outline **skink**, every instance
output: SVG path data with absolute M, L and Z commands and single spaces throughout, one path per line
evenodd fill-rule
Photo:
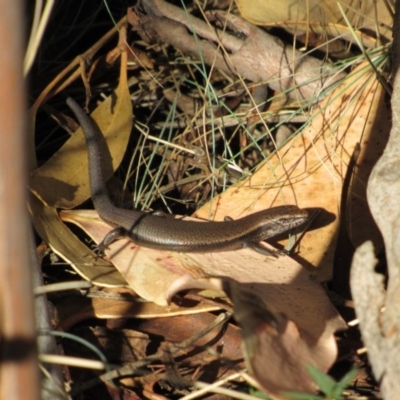
M 258 243 L 303 224 L 308 219 L 308 212 L 293 205 L 280 206 L 257 212 L 236 220 L 226 219 L 220 222 L 213 221 L 205 222 L 186 221 L 155 214 L 132 210 L 121 209 L 113 205 L 108 194 L 103 176 L 102 165 L 102 157 L 99 144 L 102 133 L 94 122 L 72 98 L 67 98 L 67 104 L 74 113 L 80 124 L 85 136 L 89 159 L 89 177 L 91 194 L 95 209 L 103 220 L 117 227 L 106 235 L 99 247 L 100 252 L 118 238 L 128 237 L 136 244 L 145 247 L 183 252 L 216 252 L 251 247 L 264 254 L 272 254 L 267 250 Z

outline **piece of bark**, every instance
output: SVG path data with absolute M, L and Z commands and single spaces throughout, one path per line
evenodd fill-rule
M 396 5 L 397 11 L 394 22 L 393 63 L 393 91 L 391 104 L 393 116 L 390 137 L 384 153 L 375 166 L 368 181 L 367 194 L 372 214 L 382 233 L 385 245 L 389 279 L 386 293 L 384 289 L 383 277 L 375 272 L 374 252 L 371 244 L 367 242 L 357 249 L 352 265 L 351 278 L 351 288 L 357 314 L 360 321 L 360 328 L 364 342 L 368 350 L 370 362 L 376 379 L 381 382 L 381 391 L 385 399 L 396 399 L 400 391 L 400 382 L 398 378 L 400 371 L 400 254 L 399 246 L 400 238 L 400 209 L 399 205 L 400 191 L 400 126 L 398 114 L 400 107 L 400 17 L 399 13 L 400 1 Z
M 202 59 L 206 64 L 255 82 L 267 82 L 271 88 L 280 92 L 285 92 L 290 100 L 298 102 L 317 102 L 323 95 L 324 90 L 344 77 L 345 73 L 339 73 L 329 64 L 300 52 L 259 28 L 232 14 L 217 12 L 207 16 L 222 25 L 224 29 L 219 29 L 189 14 L 184 10 L 162 0 L 147 0 L 141 2 L 141 7 L 148 15 L 140 15 L 140 19 L 135 18 L 132 13 L 128 19 L 144 40 L 152 42 L 166 43 L 197 59 Z M 236 35 L 227 32 L 226 26 L 233 31 Z

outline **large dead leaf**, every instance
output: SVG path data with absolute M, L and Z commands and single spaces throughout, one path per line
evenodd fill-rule
M 383 150 L 387 139 L 390 127 L 390 117 L 388 108 L 385 103 L 383 89 L 369 66 L 364 64 L 353 71 L 343 83 L 315 108 L 310 118 L 310 125 L 298 136 L 280 149 L 247 180 L 230 188 L 221 196 L 206 205 L 195 214 L 199 217 L 220 220 L 227 215 L 236 218 L 245 213 L 257 211 L 261 209 L 284 204 L 297 204 L 303 208 L 322 208 L 328 212 L 319 214 L 317 221 L 318 227 L 309 230 L 302 239 L 299 254 L 311 266 L 318 267 L 318 279 L 327 280 L 331 275 L 335 246 L 335 240 L 338 228 L 338 217 L 332 222 L 332 215 L 338 215 L 343 181 L 349 159 L 356 143 L 361 142 L 361 152 L 358 163 L 360 167 L 356 172 L 354 202 L 351 211 L 351 236 L 355 243 L 360 243 L 367 239 L 372 240 L 378 249 L 382 246 L 380 237 L 367 205 L 365 188 L 372 166 Z
M 79 265 L 79 273 L 85 279 L 96 284 L 103 286 L 126 286 L 126 281 L 121 274 L 116 271 L 114 266 L 109 262 L 100 258 L 94 267 L 89 261 L 96 256 L 82 241 L 75 236 L 60 218 L 56 209 L 52 207 L 47 206 L 32 194 L 28 205 L 35 229 L 44 242 L 48 243 L 54 253 L 63 258 L 67 263 L 73 267 Z
M 307 366 L 312 366 L 323 372 L 327 372 L 336 357 L 336 344 L 332 335 L 329 340 L 320 340 L 308 331 L 298 326 L 285 315 L 281 313 L 274 313 L 267 310 L 260 299 L 253 292 L 243 291 L 235 282 L 229 281 L 224 284 L 234 306 L 234 315 L 242 329 L 243 347 L 247 368 L 257 380 L 262 387 L 275 399 L 286 399 L 282 392 L 295 390 L 300 391 L 314 392 L 317 388 L 307 370 Z
M 171 304 L 166 307 L 158 305 L 152 302 L 135 301 L 134 299 L 117 299 L 110 297 L 91 298 L 80 296 L 69 296 L 57 303 L 56 310 L 56 314 L 54 318 L 54 323 L 57 329 L 63 331 L 67 331 L 73 326 L 80 322 L 91 318 L 108 319 L 133 318 L 138 319 L 149 319 L 201 313 L 221 309 L 216 305 L 211 305 L 199 303 L 193 305 L 193 302 L 186 300 L 181 301 L 179 305 L 175 304 Z
M 297 34 L 301 33 L 318 34 L 332 38 L 341 38 L 353 42 L 356 34 L 365 47 L 373 47 L 377 44 L 375 38 L 362 33 L 369 30 L 375 32 L 378 26 L 380 30 L 379 35 L 390 42 L 392 34 L 390 27 L 392 26 L 392 16 L 383 0 L 375 2 L 355 2 L 351 0 L 343 0 L 339 2 L 335 0 L 282 0 L 278 2 L 271 0 L 236 0 L 240 12 L 243 17 L 254 24 L 265 25 L 282 26 Z M 339 7 L 338 3 L 342 6 L 344 14 L 354 29 L 353 33 L 349 28 Z
M 86 144 L 82 130 L 78 129 L 76 133 L 44 164 L 39 168 L 32 172 L 30 180 L 30 189 L 48 205 L 58 208 L 73 208 L 90 198 L 90 191 L 88 183 L 88 162 Z M 92 112 L 92 117 L 103 133 L 107 143 L 108 150 L 112 158 L 112 165 L 105 162 L 105 177 L 109 178 L 121 162 L 126 150 L 132 127 L 132 105 L 128 88 L 121 83 L 115 94 L 108 97 Z M 106 152 L 106 148 L 101 149 Z

